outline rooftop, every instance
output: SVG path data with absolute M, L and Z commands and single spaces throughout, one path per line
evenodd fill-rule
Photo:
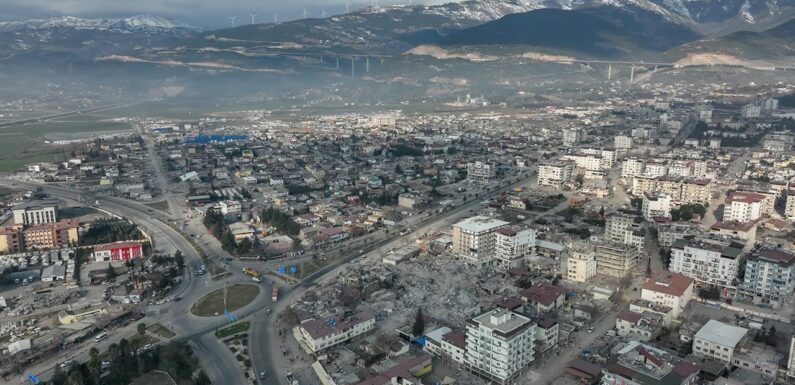
M 301 326 L 312 338 L 317 339 L 340 332 L 351 327 L 374 318 L 372 313 L 364 311 L 347 318 L 338 320 L 334 318 L 326 319 L 315 319 L 302 323 Z
M 740 327 L 730 325 L 714 320 L 710 320 L 696 333 L 695 338 L 718 344 L 724 346 L 736 346 L 744 338 L 748 331 L 747 329 Z
M 455 224 L 454 227 L 458 227 L 467 232 L 479 233 L 491 230 L 508 225 L 510 223 L 485 216 L 474 216 L 461 221 Z
M 496 309 L 473 318 L 471 322 L 481 325 L 492 330 L 505 337 L 509 337 L 523 330 L 531 325 L 532 321 L 528 318 L 508 310 L 502 309 Z
M 700 370 L 699 366 L 689 361 L 684 360 L 669 352 L 637 341 L 631 341 L 605 364 L 605 370 L 632 380 L 637 383 L 645 385 L 657 385 L 680 384 L 689 377 L 695 374 Z
M 683 296 L 688 289 L 692 287 L 694 280 L 682 274 L 662 270 L 658 272 L 647 280 L 642 289 L 674 296 L 679 297 Z

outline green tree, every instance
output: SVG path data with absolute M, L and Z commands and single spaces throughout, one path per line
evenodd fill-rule
M 109 263 L 107 268 L 106 271 L 106 276 L 108 280 L 112 280 L 116 278 L 117 276 L 115 269 L 114 269 L 110 263 Z
M 144 323 L 142 322 L 137 325 L 137 330 L 140 335 L 145 335 L 147 330 L 147 325 Z
M 424 332 L 425 328 L 425 322 L 423 314 L 422 308 L 418 308 L 418 309 L 412 329 L 412 334 L 417 337 L 421 336 Z
M 204 370 L 200 370 L 198 374 L 194 377 L 193 382 L 194 385 L 210 385 L 211 381 L 208 376 Z

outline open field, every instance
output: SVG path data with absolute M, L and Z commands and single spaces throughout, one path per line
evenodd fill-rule
M 63 146 L 52 145 L 45 143 L 45 139 L 74 139 L 106 134 L 132 129 L 131 125 L 127 123 L 102 121 L 90 116 L 80 116 L 83 120 L 73 121 L 62 120 L 37 123 L 0 129 L 0 172 L 6 172 L 18 169 L 29 163 L 48 161 L 60 161 L 64 160 Z
M 198 301 L 192 306 L 191 311 L 194 315 L 205 317 L 223 314 L 225 309 L 231 312 L 241 308 L 252 302 L 256 298 L 260 291 L 259 286 L 251 284 L 236 284 L 224 289 L 219 289 L 209 294 Z

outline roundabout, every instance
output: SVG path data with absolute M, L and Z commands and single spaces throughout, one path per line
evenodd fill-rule
M 235 284 L 224 288 L 218 289 L 206 295 L 194 303 L 191 307 L 191 313 L 196 316 L 203 317 L 211 317 L 224 314 L 224 311 L 233 312 L 244 307 L 254 301 L 260 293 L 261 289 L 258 285 L 250 284 Z

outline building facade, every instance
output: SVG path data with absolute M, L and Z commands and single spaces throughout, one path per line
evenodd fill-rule
M 470 320 L 467 324 L 466 351 L 466 364 L 468 369 L 479 376 L 487 378 L 499 384 L 505 384 L 510 382 L 523 372 L 534 359 L 534 350 L 536 325 L 529 318 L 505 309 L 499 309 L 485 313 Z
M 467 263 L 478 266 L 491 265 L 496 253 L 496 231 L 501 228 L 506 227 L 510 223 L 485 216 L 475 216 L 456 223 L 452 229 L 452 240 L 453 252 L 458 256 L 464 259 Z

